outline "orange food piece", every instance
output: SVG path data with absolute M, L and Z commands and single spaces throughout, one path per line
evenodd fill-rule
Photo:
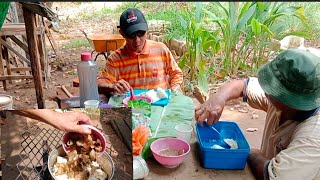
M 150 129 L 148 127 L 144 126 L 137 126 L 132 132 L 132 138 L 133 152 L 131 152 L 135 155 L 137 155 L 141 154 L 143 147 L 147 141 L 149 137 L 150 133 Z

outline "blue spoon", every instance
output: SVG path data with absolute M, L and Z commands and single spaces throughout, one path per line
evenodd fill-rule
M 219 140 L 217 144 L 218 145 L 226 149 L 230 149 L 232 147 L 230 145 L 225 142 L 222 136 L 219 131 L 212 126 L 210 126 L 219 136 Z

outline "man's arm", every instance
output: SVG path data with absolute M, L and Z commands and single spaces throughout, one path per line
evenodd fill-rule
M 233 81 L 226 83 L 222 86 L 219 89 L 216 93 L 210 96 L 208 100 L 195 109 L 195 118 L 201 126 L 203 121 L 207 120 L 207 124 L 210 125 L 218 121 L 221 115 L 224 108 L 226 102 L 230 100 L 238 98 L 242 96 L 245 85 L 245 84 L 244 80 L 233 80 Z
M 91 124 L 91 120 L 90 119 L 86 114 L 79 112 L 67 112 L 63 113 L 57 112 L 51 109 L 30 109 L 26 110 L 11 110 L 12 113 L 38 120 L 48 124 L 60 130 L 67 132 L 75 132 L 89 134 L 92 132 L 89 128 L 79 125 L 82 123 L 89 124 Z
M 266 169 L 265 165 L 269 160 L 262 155 L 258 149 L 252 149 L 250 153 L 249 154 L 248 159 L 247 161 L 252 172 L 256 179 L 260 180 L 264 180 L 266 176 L 267 177 L 268 177 L 267 173 L 269 172 Z

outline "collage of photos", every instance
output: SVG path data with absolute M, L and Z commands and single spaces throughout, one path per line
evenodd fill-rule
M 7 1 L 0 4 L 0 180 L 174 180 L 204 179 L 225 180 L 264 180 L 275 179 L 320 180 L 320 33 L 319 2 L 138 2 L 44 1 Z

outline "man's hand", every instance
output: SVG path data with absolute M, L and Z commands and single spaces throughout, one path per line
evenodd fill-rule
M 118 81 L 113 85 L 113 88 L 117 93 L 122 94 L 123 94 L 129 91 L 131 87 L 129 83 L 126 81 L 122 79 Z
M 72 112 L 58 113 L 57 111 L 57 115 L 55 118 L 57 122 L 52 124 L 52 125 L 57 127 L 59 129 L 66 132 L 76 132 L 84 134 L 91 134 L 91 130 L 90 129 L 86 127 L 81 125 L 82 124 L 91 124 L 91 120 L 90 119 L 86 114 L 79 112 Z M 51 121 L 50 121 L 51 123 L 53 122 Z
M 264 164 L 269 160 L 263 156 L 260 152 L 260 150 L 256 149 L 251 149 L 251 150 L 248 157 L 247 161 L 252 173 L 255 177 L 258 180 L 263 180 L 264 178 Z
M 218 121 L 221 116 L 223 109 L 225 105 L 225 100 L 219 96 L 212 96 L 214 97 L 210 97 L 210 99 L 205 102 L 195 109 L 195 118 L 202 127 L 203 124 L 203 120 L 204 122 L 207 118 L 207 124 L 210 125 Z
M 221 116 L 222 112 L 227 101 L 241 97 L 244 87 L 244 80 L 233 80 L 233 81 L 226 83 L 220 87 L 218 91 L 205 102 L 201 105 L 195 109 L 195 118 L 202 127 L 202 122 L 207 119 L 207 121 L 208 125 L 212 125 L 214 123 L 218 121 Z

